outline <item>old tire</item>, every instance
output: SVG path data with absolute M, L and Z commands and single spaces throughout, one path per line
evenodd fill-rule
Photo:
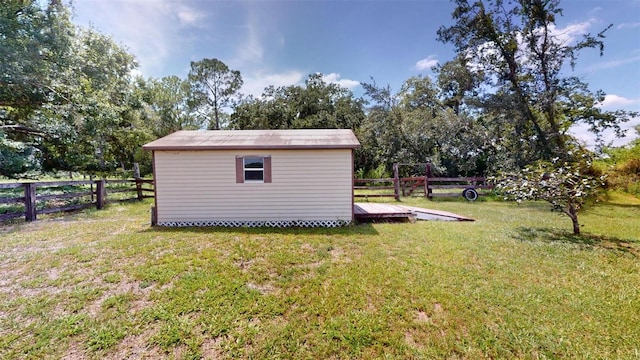
M 473 201 L 477 200 L 478 196 L 478 192 L 473 188 L 467 188 L 463 190 L 462 194 L 465 199 L 469 201 Z

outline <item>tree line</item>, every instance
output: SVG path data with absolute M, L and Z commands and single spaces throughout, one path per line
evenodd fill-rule
M 587 84 L 570 72 L 583 50 L 603 51 L 605 30 L 570 44 L 559 40 L 553 31 L 556 18 L 562 14 L 557 1 L 522 0 L 505 5 L 501 0 L 474 1 L 454 0 L 454 25 L 439 29 L 438 40 L 455 46 L 457 57 L 433 69 L 435 76 L 417 76 L 407 79 L 398 90 L 376 83 L 374 78 L 362 84 L 364 95 L 356 98 L 351 90 L 323 80 L 322 74 L 310 74 L 304 85 L 265 88 L 261 96 L 244 96 L 239 93 L 243 83 L 241 73 L 215 58 L 192 62 L 188 77 L 169 76 L 158 79 L 135 76 L 136 58 L 104 33 L 72 25 L 70 8 L 61 1 L 7 0 L 0 10 L 0 124 L 0 176 L 18 178 L 53 171 L 68 171 L 89 174 L 111 174 L 139 162 L 143 173 L 151 172 L 150 155 L 140 150 L 143 144 L 181 129 L 259 129 L 352 128 L 363 145 L 354 156 L 359 176 L 375 177 L 386 173 L 393 162 L 430 162 L 438 173 L 446 176 L 495 174 L 499 171 L 517 170 L 540 161 L 576 162 L 588 151 L 568 131 L 573 124 L 586 123 L 597 137 L 606 128 L 621 132 L 620 124 L 638 114 L 624 111 L 606 111 L 597 105 L 604 99 L 604 92 L 590 90 Z

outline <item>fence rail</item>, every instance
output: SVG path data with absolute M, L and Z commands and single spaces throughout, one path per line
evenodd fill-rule
M 375 197 L 391 197 L 399 199 L 396 190 L 397 179 L 393 178 L 383 178 L 379 179 L 354 179 L 354 197 L 364 198 Z
M 429 164 L 416 164 L 425 168 L 425 176 L 399 177 L 399 166 L 404 165 L 417 165 L 397 163 L 393 167 L 394 173 L 392 178 L 370 179 L 354 179 L 354 197 L 360 198 L 379 197 L 392 197 L 399 201 L 401 196 L 411 196 L 415 193 L 420 193 L 430 199 L 434 197 L 451 196 L 463 196 L 469 200 L 474 200 L 479 194 L 476 190 L 492 188 L 486 182 L 485 177 L 437 177 L 431 176 L 431 168 Z
M 487 185 L 485 178 L 481 177 L 431 177 L 422 176 L 418 177 L 400 178 L 401 187 L 403 196 L 410 196 L 419 189 L 422 194 L 428 198 L 437 197 L 450 197 L 463 195 L 463 191 L 467 189 L 472 189 L 476 191 L 480 189 L 489 189 L 492 187 Z M 437 192 L 433 190 L 445 190 L 445 192 Z
M 101 210 L 107 203 L 136 200 L 153 197 L 153 180 L 141 179 L 113 180 L 104 179 L 99 180 L 59 181 L 12 183 L 0 184 L 0 204 L 4 205 L 0 209 L 0 222 L 25 216 L 25 221 L 35 221 L 38 215 L 78 210 L 93 207 Z

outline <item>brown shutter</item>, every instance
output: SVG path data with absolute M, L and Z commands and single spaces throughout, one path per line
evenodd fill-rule
M 263 161 L 264 167 L 264 183 L 271 183 L 272 181 L 272 169 L 271 158 L 269 155 L 268 157 L 264 157 L 264 163 Z
M 243 157 L 237 155 L 236 160 L 236 183 L 243 183 L 244 181 Z

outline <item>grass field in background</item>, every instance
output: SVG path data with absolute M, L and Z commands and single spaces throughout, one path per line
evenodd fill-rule
M 570 219 L 551 212 L 545 203 L 514 204 L 495 201 L 431 201 L 415 198 L 405 200 L 407 204 L 449 211 L 475 218 L 476 222 L 434 222 L 365 224 L 336 229 L 150 228 L 150 202 L 111 205 L 105 210 L 45 218 L 34 223 L 0 224 L 0 359 L 68 358 L 73 359 L 172 358 L 182 359 L 255 358 L 327 359 L 422 358 L 478 359 L 487 358 L 608 358 L 631 359 L 640 357 L 640 200 L 615 193 L 609 200 L 581 213 L 584 236 L 572 237 Z

